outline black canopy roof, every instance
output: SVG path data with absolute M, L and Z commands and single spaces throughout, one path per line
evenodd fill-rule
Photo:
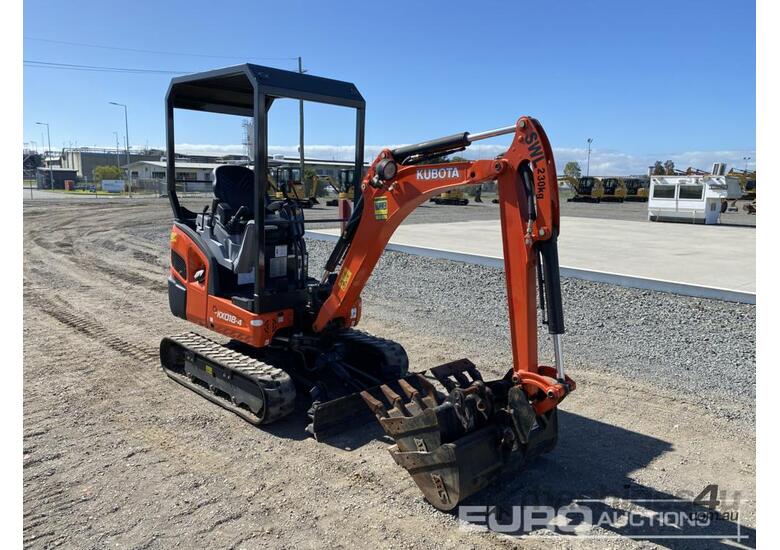
M 263 94 L 270 98 L 281 97 L 298 99 L 355 108 L 365 108 L 365 101 L 355 85 L 351 83 L 290 71 L 251 64 L 244 64 L 231 67 L 173 78 L 168 91 L 168 102 L 175 108 L 248 116 L 253 116 L 254 92 Z

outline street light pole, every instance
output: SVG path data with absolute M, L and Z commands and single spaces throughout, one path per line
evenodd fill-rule
M 305 169 L 304 162 L 304 103 L 302 99 L 299 102 L 299 160 L 300 180 L 303 185 L 304 192 L 308 194 L 305 183 L 304 170 Z M 298 67 L 299 73 L 303 74 L 305 72 L 302 67 L 302 60 L 301 56 L 298 56 Z
M 128 120 L 127 109 L 127 105 L 115 102 L 109 102 L 110 104 L 123 107 L 124 109 L 126 132 L 125 139 L 126 137 L 126 148 L 127 170 L 127 175 L 128 189 L 129 197 L 132 198 L 132 183 L 130 175 L 130 162 L 129 139 Z
M 115 137 L 115 141 L 116 147 L 115 152 L 116 150 L 116 159 L 117 167 L 120 167 L 119 152 L 119 147 L 118 132 L 114 131 L 113 133 Z
M 588 147 L 588 153 L 587 162 L 586 177 L 589 177 L 589 168 L 591 152 L 591 143 L 592 145 L 593 138 L 589 138 L 587 139 Z
M 751 160 L 751 157 L 747 156 L 748 157 L 743 157 L 743 159 L 745 162 L 745 167 L 744 171 L 746 175 L 747 173 L 748 161 Z
M 49 124 L 41 122 L 36 122 L 37 125 L 44 125 L 47 129 L 48 149 L 49 155 L 51 152 L 51 146 L 50 133 Z M 53 191 L 53 170 L 52 166 L 49 166 L 50 187 Z M 44 159 L 47 157 L 44 155 Z

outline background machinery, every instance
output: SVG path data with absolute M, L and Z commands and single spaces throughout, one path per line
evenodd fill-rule
M 297 205 L 302 208 L 311 208 L 319 202 L 316 196 L 317 192 L 317 180 L 312 181 L 311 191 L 307 194 L 301 176 L 300 167 L 280 166 L 276 168 L 274 182 L 272 186 L 275 192 L 275 198 L 279 198 L 288 195 L 290 199 Z
M 355 171 L 353 168 L 339 169 L 338 182 L 337 186 L 331 183 L 338 195 L 338 198 L 329 200 L 326 203 L 327 206 L 337 206 L 340 200 L 342 199 L 354 202 L 355 175 Z
M 466 196 L 464 189 L 460 188 L 445 192 L 430 199 L 430 201 L 438 205 L 459 205 L 463 206 L 469 204 L 469 200 Z
M 600 203 L 603 194 L 603 190 L 601 182 L 597 177 L 587 177 L 573 178 L 574 177 L 567 178 L 575 192 L 574 196 L 568 199 L 568 202 L 587 202 Z
M 625 189 L 625 194 L 624 201 L 641 202 L 648 202 L 648 196 L 649 180 L 635 177 L 625 177 L 621 180 Z
M 609 202 L 623 202 L 627 194 L 626 188 L 620 178 L 616 177 L 600 177 L 602 192 L 602 194 L 599 200 Z
M 749 171 L 733 168 L 729 171 L 728 176 L 738 178 L 740 186 L 742 190 L 741 200 L 756 201 L 756 171 Z
M 380 152 L 355 190 L 355 207 L 319 278 L 310 276 L 304 233 L 306 222 L 301 206 L 288 196 L 280 200 L 267 194 L 267 113 L 277 98 L 292 98 L 352 108 L 356 114 L 355 174 L 363 168 L 365 103 L 354 84 L 248 64 L 173 79 L 167 95 L 167 184 L 174 222 L 170 237 L 169 305 L 173 314 L 230 340 L 223 344 L 194 332 L 163 338 L 160 347 L 161 362 L 168 377 L 254 424 L 267 424 L 293 413 L 297 401 L 307 403 L 309 420 L 307 431 L 319 439 L 375 416 L 394 443 L 389 449 L 392 458 L 407 470 L 430 503 L 445 511 L 492 481 L 506 466 L 519 464 L 556 446 L 558 426 L 557 406 L 576 386 L 564 371 L 561 338 L 564 328 L 557 250 L 559 204 L 553 151 L 539 122 L 524 116 L 511 126 L 474 134 L 467 132 Z M 513 363 L 502 378 L 487 381 L 466 358 L 432 368 L 430 375 L 408 372 L 408 357 L 400 344 L 355 330 L 362 316 L 361 293 L 394 231 L 418 205 L 452 188 L 498 180 Z M 174 177 L 174 113 L 176 108 L 254 117 L 254 169 L 229 164 L 215 169 L 214 199 L 205 208 L 192 211 L 178 201 Z M 468 147 L 473 142 L 504 134 L 513 135 L 511 148 L 498 159 L 425 164 L 428 159 Z M 554 341 L 554 366 L 539 365 L 537 349 L 537 309 Z

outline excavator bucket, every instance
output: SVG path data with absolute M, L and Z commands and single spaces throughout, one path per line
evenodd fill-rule
M 362 393 L 378 391 L 379 386 L 357 393 L 350 393 L 344 396 L 324 401 L 315 401 L 308 411 L 310 422 L 306 429 L 309 434 L 319 441 L 323 441 L 374 421 L 372 411 L 366 408 Z M 386 383 L 381 387 L 393 388 L 400 392 L 401 383 L 407 386 L 420 383 L 415 373 L 395 381 Z
M 425 376 L 417 374 L 398 381 L 400 393 L 388 385 L 360 393 L 362 398 L 377 418 L 383 429 L 395 442 L 388 449 L 396 463 L 407 470 L 428 501 L 439 510 L 451 510 L 461 501 L 489 484 L 508 468 L 520 466 L 533 456 L 552 450 L 557 440 L 557 419 L 555 407 L 539 417 L 521 386 L 514 383 L 510 372 L 502 379 L 485 382 L 473 363 L 464 359 L 430 369 L 432 376 L 446 391 L 441 391 Z

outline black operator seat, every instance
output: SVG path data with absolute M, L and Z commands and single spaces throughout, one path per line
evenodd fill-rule
M 208 237 L 205 242 L 219 264 L 236 274 L 247 273 L 253 270 L 256 259 L 254 209 L 254 172 L 245 166 L 237 165 L 221 165 L 214 169 L 213 191 L 215 198 L 212 210 L 213 220 L 212 224 L 201 224 Z M 273 242 L 281 238 L 289 223 L 279 215 L 278 211 L 282 203 L 277 201 L 269 204 L 267 194 L 265 200 L 265 221 L 264 230 L 267 244 Z
M 215 168 L 214 173 L 213 193 L 218 202 L 213 213 L 217 222 L 225 227 L 232 218 L 243 206 L 244 210 L 240 221 L 254 219 L 254 172 L 247 167 L 238 165 L 222 165 Z M 239 229 L 243 230 L 243 224 L 234 223 L 231 228 L 233 233 Z
M 220 265 L 235 273 L 247 271 L 253 266 L 254 244 L 254 172 L 245 166 L 235 165 L 221 165 L 214 169 L 213 185 L 214 201 L 212 207 L 212 218 L 209 224 L 204 222 L 201 226 L 207 238 L 206 243 L 212 254 Z

